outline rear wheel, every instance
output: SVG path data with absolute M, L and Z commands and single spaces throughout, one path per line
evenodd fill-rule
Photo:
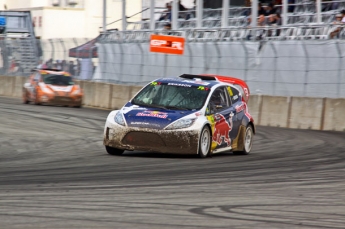
M 111 147 L 107 146 L 105 146 L 107 153 L 111 155 L 122 155 L 124 151 L 124 150 Z
M 211 134 L 210 130 L 208 126 L 204 126 L 201 133 L 199 141 L 199 150 L 198 155 L 202 158 L 206 158 L 210 151 L 211 141 Z
M 244 137 L 244 150 L 242 151 L 234 151 L 233 153 L 236 155 L 248 155 L 250 153 L 252 146 L 253 138 L 254 134 L 253 129 L 251 125 L 248 125 L 246 129 L 246 131 Z

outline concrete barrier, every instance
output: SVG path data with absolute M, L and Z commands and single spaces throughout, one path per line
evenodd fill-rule
M 1 76 L 0 79 L 0 95 L 7 96 L 12 96 L 13 89 L 14 87 L 15 77 L 11 77 Z
M 26 81 L 26 77 L 19 76 L 15 76 L 14 78 L 14 82 L 12 94 L 11 96 L 16 97 L 22 97 L 23 92 L 23 88 L 24 84 Z
M 4 90 L 5 90 L 4 83 L 7 77 L 3 76 L 0 76 L 0 95 L 4 96 L 5 95 Z
M 132 86 L 118 85 L 112 85 L 111 105 L 111 109 L 119 109 L 127 103 L 131 97 L 131 94 Z
M 304 97 L 279 97 L 255 95 L 251 95 L 248 105 L 250 113 L 253 117 L 256 125 L 306 129 L 325 130 L 345 131 L 345 99 L 308 98 Z M 87 106 L 111 109 L 119 109 L 129 101 L 143 87 L 139 86 L 119 85 L 86 81 L 75 81 L 82 87 L 84 94 L 84 105 Z M 22 94 L 22 88 L 25 81 L 25 77 L 14 77 L 0 76 L 0 95 L 21 98 Z
M 82 87 L 84 94 L 83 104 L 87 106 L 97 106 L 94 101 L 95 101 L 96 85 L 96 83 L 94 82 L 85 81 L 84 83 L 83 81 Z
M 249 100 L 248 102 L 249 112 L 253 118 L 256 125 L 260 125 L 260 118 L 262 103 L 262 96 L 260 95 L 251 95 Z
M 296 97 L 291 97 L 291 106 L 290 115 L 288 119 L 288 126 L 286 127 L 292 128 L 305 129 L 309 129 L 320 130 L 322 122 L 323 102 L 323 98 L 316 98 Z
M 262 102 L 261 110 L 260 115 L 259 125 L 268 126 L 283 127 L 287 127 L 287 123 L 290 106 L 290 98 L 288 97 L 284 97 L 276 96 L 278 97 L 268 96 L 262 96 L 263 101 Z
M 323 130 L 324 130 L 345 131 L 345 99 L 331 99 L 327 98 L 326 100 L 325 98 L 325 106 L 324 115 Z
M 95 89 L 96 89 L 93 102 L 93 106 L 103 108 L 110 109 L 111 107 L 111 99 L 112 91 L 111 93 L 112 87 L 112 85 L 107 83 L 95 83 Z

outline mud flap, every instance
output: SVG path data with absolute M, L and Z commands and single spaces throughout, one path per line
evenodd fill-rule
M 246 127 L 242 125 L 239 127 L 239 131 L 238 134 L 234 140 L 233 139 L 232 148 L 233 150 L 231 151 L 243 151 L 244 149 L 244 138 L 246 131 Z

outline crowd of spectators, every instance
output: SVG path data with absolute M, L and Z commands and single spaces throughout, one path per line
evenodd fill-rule
M 61 60 L 56 60 L 50 59 L 44 62 L 42 61 L 40 61 L 37 67 L 38 68 L 46 68 L 57 69 L 63 71 L 69 72 L 72 75 L 76 76 L 80 76 L 81 70 L 81 60 L 79 59 L 75 60 L 77 61 L 69 60 L 71 61 Z M 92 70 L 94 74 L 94 72 L 96 67 L 93 62 L 91 62 L 92 66 Z
M 339 38 L 340 34 L 340 33 L 343 29 L 345 24 L 345 10 L 343 10 L 338 14 L 337 14 L 334 21 L 333 22 L 334 27 L 333 28 L 330 34 L 330 39 Z M 340 26 L 337 26 L 338 25 Z

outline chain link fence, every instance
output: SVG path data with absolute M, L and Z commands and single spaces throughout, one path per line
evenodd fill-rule
M 224 41 L 224 39 L 206 38 L 187 38 L 184 55 L 169 55 L 149 52 L 149 38 L 142 34 L 127 33 L 129 34 L 111 34 L 112 38 L 105 38 L 98 43 L 99 65 L 92 80 L 122 84 L 130 84 L 143 85 L 157 78 L 164 77 L 177 76 L 185 73 L 196 74 L 216 74 L 232 76 L 243 79 L 249 84 L 252 93 L 279 96 L 329 97 L 334 98 L 345 97 L 345 72 L 344 65 L 345 41 L 337 39 L 333 40 L 326 39 L 322 40 L 297 39 L 291 40 L 266 40 L 254 41 L 240 40 Z

